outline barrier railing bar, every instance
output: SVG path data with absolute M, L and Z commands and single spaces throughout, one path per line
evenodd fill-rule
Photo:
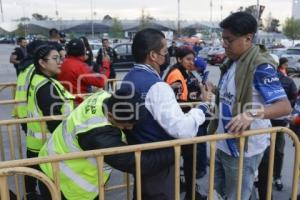
M 1 161 L 7 160 L 5 158 L 5 153 L 3 139 L 2 130 L 2 126 L 0 126 L 0 140 L 1 148 L 0 146 L 1 156 Z
M 175 156 L 175 200 L 180 200 L 180 167 L 181 151 L 181 146 L 177 144 L 177 145 L 174 146 Z
M 10 152 L 11 159 L 14 160 L 16 159 L 15 148 L 14 141 L 13 132 L 12 125 L 8 125 L 7 127 L 8 135 L 9 142 Z
M 28 164 L 29 159 L 25 160 L 23 159 L 17 160 L 5 161 L 0 163 L 0 168 L 15 167 L 19 165 L 26 166 L 31 165 L 38 164 L 42 162 L 50 162 L 66 160 L 73 159 L 78 159 L 83 157 L 87 158 L 92 157 L 96 157 L 102 155 L 104 156 L 109 155 L 121 153 L 126 153 L 136 151 L 150 150 L 157 149 L 157 144 L 162 148 L 170 147 L 178 145 L 184 145 L 197 143 L 208 142 L 216 140 L 216 141 L 234 138 L 239 138 L 231 134 L 217 134 L 215 135 L 204 136 L 185 139 L 179 139 L 175 140 L 152 143 L 133 145 L 120 147 L 116 147 L 98 150 L 92 150 L 85 152 L 81 152 L 69 153 L 68 155 L 48 156 L 46 157 L 32 158 Z M 297 136 L 291 131 L 287 128 L 283 127 L 273 128 L 257 130 L 252 130 L 244 132 L 241 136 L 250 136 L 254 134 L 263 134 L 269 132 L 285 132 L 290 135 L 291 135 L 298 140 Z
M 213 200 L 214 196 L 214 181 L 215 165 L 216 148 L 216 141 L 211 141 L 210 144 L 210 158 L 209 175 L 209 187 L 208 198 L 209 200 Z
M 196 195 L 195 197 L 196 178 L 196 172 L 197 156 L 197 144 L 193 144 L 193 155 L 192 153 L 193 157 L 192 172 L 192 200 L 195 200 Z
M 142 199 L 141 196 L 142 196 L 141 191 L 141 151 L 137 150 L 135 153 L 135 160 L 136 174 L 136 178 L 135 176 L 136 182 L 136 193 L 137 197 L 136 198 L 137 200 L 141 200 Z
M 0 197 L 1 197 L 0 199 L 5 200 L 11 199 L 9 197 L 9 192 L 7 176 L 3 175 L 4 176 L 0 176 L 0 186 L 1 184 L 0 191 Z
M 130 175 L 127 173 L 125 173 L 124 177 L 125 175 L 125 179 L 126 183 L 125 183 L 127 187 L 126 186 L 127 190 L 127 200 L 130 200 L 130 185 L 131 187 L 130 179 Z
M 242 183 L 243 179 L 243 173 L 244 151 L 245 143 L 245 139 L 246 138 L 242 137 L 240 138 L 239 139 L 239 160 L 238 173 L 237 190 L 237 200 L 240 200 L 241 198 Z
M 17 125 L 14 127 L 16 128 L 17 140 L 18 148 L 19 158 L 22 159 L 23 157 L 22 141 L 22 139 L 20 127 L 21 126 Z
M 104 171 L 103 173 L 104 162 L 104 158 L 103 156 L 100 156 L 96 157 L 96 159 L 98 167 L 98 186 L 99 196 L 99 200 L 105 200 L 104 190 L 105 184 L 103 179 Z
M 46 130 L 47 130 L 46 126 L 47 128 L 47 125 L 45 121 L 41 121 L 40 124 L 42 136 L 42 140 L 44 144 L 45 143 L 47 139 L 47 134 L 46 136 L 47 132 Z
M 52 171 L 57 173 L 53 173 L 53 178 L 55 186 L 58 191 L 60 191 L 60 185 L 59 170 L 60 172 L 59 166 L 59 162 L 53 162 L 51 163 L 52 169 Z
M 0 184 L 2 181 L 4 185 L 5 185 L 5 181 L 7 183 L 7 179 L 1 181 L 2 176 L 4 176 L 6 179 L 6 176 L 11 176 L 26 175 L 34 177 L 44 183 L 47 187 L 51 195 L 51 198 L 57 200 L 61 200 L 60 190 L 57 188 L 56 187 L 54 183 L 44 174 L 40 171 L 32 168 L 24 167 L 14 167 L 16 168 L 11 168 L 1 169 Z M 2 184 L 1 185 L 0 190 L 1 194 L 2 195 L 8 192 L 8 186 L 6 185 L 4 188 L 2 188 Z M 8 198 L 3 198 L 3 200 L 10 199 Z M 2 198 L 2 196 L 1 196 L 1 200 Z
M 269 149 L 270 147 L 269 154 L 268 174 L 267 185 L 267 195 L 266 199 L 269 200 L 271 200 L 271 196 L 273 175 L 274 160 L 275 152 L 276 137 L 277 133 L 276 132 L 272 132 L 271 137 L 271 143 Z M 280 134 L 279 132 L 278 134 Z
M 289 134 L 291 137 L 294 143 L 295 150 L 294 167 L 293 175 L 292 190 L 292 195 L 291 199 L 294 200 L 298 199 L 297 198 L 298 184 L 299 175 L 300 165 L 300 144 L 297 139 L 298 137 L 294 134 Z

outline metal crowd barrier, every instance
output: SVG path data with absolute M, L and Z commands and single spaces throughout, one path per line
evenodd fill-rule
M 11 97 L 13 98 L 6 100 L 0 100 L 1 104 L 3 104 L 11 102 L 12 104 L 16 102 L 14 101 L 15 95 L 17 84 L 16 82 L 8 82 L 6 83 L 0 83 L 0 91 L 1 93 L 4 89 L 9 88 L 11 89 Z M 117 82 L 122 80 L 114 79 L 107 79 L 107 82 L 104 89 L 107 90 L 111 89 L 111 91 L 115 91 L 115 90 L 117 86 Z M 2 103 L 3 101 L 4 103 Z
M 0 91 L 1 93 L 4 89 L 9 88 L 10 88 L 12 97 L 11 99 L 14 99 L 15 98 L 16 86 L 17 85 L 16 82 L 9 82 L 5 83 L 0 83 Z
M 9 120 L 0 120 L 0 154 L 1 158 L 0 161 L 4 162 L 5 161 L 19 160 L 24 158 L 23 155 L 23 151 L 27 148 L 22 145 L 22 141 L 25 141 L 25 134 L 21 134 L 20 128 L 20 124 L 23 123 L 36 122 L 40 122 L 42 129 L 42 140 L 46 142 L 46 122 L 56 120 L 61 120 L 65 119 L 65 115 L 59 115 L 55 116 L 51 116 L 36 118 L 13 119 Z M 128 173 L 124 173 L 124 184 L 114 185 L 106 188 L 107 191 L 123 188 L 127 187 L 128 193 L 130 196 L 130 186 L 132 186 L 132 183 L 130 183 L 130 177 Z M 20 185 L 25 192 L 25 184 L 24 180 L 20 183 L 20 180 L 14 175 L 14 180 L 16 193 L 18 199 L 22 199 L 21 196 L 21 192 Z M 38 174 L 33 173 L 34 169 L 27 169 L 21 168 L 26 172 L 24 175 L 38 176 L 40 178 L 45 176 L 40 175 L 40 171 Z M 6 147 L 8 147 L 9 151 L 9 158 L 5 153 L 5 144 L 4 139 L 8 140 Z M 7 127 L 7 135 L 4 135 L 2 131 L 2 127 Z M 50 187 L 48 183 L 46 180 L 46 185 Z M 13 131 L 15 127 L 15 132 Z M 21 172 L 18 174 L 22 174 Z M 1 182 L 0 185 L 2 187 Z M 2 199 L 1 195 L 0 199 Z
M 105 200 L 105 188 L 103 178 L 103 173 L 104 157 L 110 155 L 123 153 L 134 152 L 136 163 L 136 170 L 135 174 L 136 180 L 136 199 L 141 200 L 142 195 L 141 186 L 142 181 L 141 176 L 141 151 L 150 150 L 170 147 L 174 148 L 175 156 L 175 200 L 180 200 L 180 166 L 181 146 L 191 144 L 193 145 L 193 164 L 192 169 L 193 175 L 192 194 L 195 194 L 196 168 L 196 147 L 197 143 L 210 142 L 210 158 L 209 181 L 209 186 L 208 199 L 213 200 L 214 184 L 215 157 L 216 149 L 216 141 L 233 138 L 239 139 L 240 149 L 239 168 L 236 199 L 241 200 L 241 191 L 243 168 L 245 137 L 261 134 L 270 133 L 271 137 L 271 141 L 269 159 L 268 182 L 267 187 L 267 200 L 271 200 L 272 183 L 276 134 L 284 134 L 279 132 L 283 132 L 289 135 L 294 142 L 295 150 L 293 173 L 292 188 L 291 199 L 296 200 L 297 196 L 298 184 L 297 184 L 299 173 L 299 158 L 300 146 L 298 138 L 294 132 L 285 127 L 275 127 L 273 128 L 247 131 L 237 136 L 229 134 L 220 134 L 198 137 L 187 139 L 181 139 L 175 140 L 122 147 L 111 148 L 81 152 L 71 153 L 63 155 L 38 158 L 27 159 L 7 161 L 0 163 L 0 196 L 2 200 L 9 199 L 8 186 L 8 176 L 17 176 L 18 174 L 29 175 L 36 177 L 45 183 L 51 193 L 52 199 L 61 199 L 60 195 L 59 168 L 59 162 L 67 160 L 86 158 L 95 158 L 98 166 L 99 198 L 101 200 Z M 51 163 L 54 170 L 54 181 L 51 180 L 40 172 L 39 171 L 27 168 L 27 166 L 40 164 L 42 163 Z M 0 122 L 0 125 L 4 125 L 9 126 L 16 123 L 22 123 L 19 121 L 7 121 L 3 122 Z M 191 198 L 195 200 L 195 195 Z

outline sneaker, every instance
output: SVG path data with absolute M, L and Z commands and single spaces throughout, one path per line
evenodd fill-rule
M 282 191 L 283 187 L 283 185 L 281 181 L 281 179 L 276 179 L 274 182 L 274 184 L 276 188 L 278 191 Z

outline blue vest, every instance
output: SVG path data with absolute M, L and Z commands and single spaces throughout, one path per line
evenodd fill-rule
M 175 139 L 166 133 L 166 132 L 153 117 L 151 113 L 146 109 L 145 113 L 141 120 L 136 124 L 130 134 L 127 134 L 127 138 L 129 143 L 144 143 L 161 141 Z M 131 82 L 134 87 L 135 92 L 139 94 L 141 98 L 139 103 L 145 104 L 145 99 L 148 92 L 153 85 L 159 82 L 162 82 L 162 80 L 159 76 L 144 65 L 135 65 L 135 67 L 130 71 L 128 73 L 124 78 L 120 89 L 130 90 L 131 92 L 132 88 L 131 84 L 126 84 L 126 81 Z M 144 104 L 143 108 L 145 108 Z

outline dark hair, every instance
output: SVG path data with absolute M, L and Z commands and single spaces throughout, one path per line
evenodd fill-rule
M 120 89 L 113 93 L 112 96 L 104 100 L 103 105 L 104 113 L 105 113 L 109 112 L 113 114 L 113 117 L 115 121 L 122 123 L 135 123 L 140 120 L 144 118 L 145 114 L 145 108 L 144 106 L 140 106 L 141 98 L 139 94 L 137 93 L 133 93 L 133 96 L 127 89 L 126 91 L 121 89 Z
M 30 55 L 34 55 L 35 51 L 41 46 L 46 44 L 47 43 L 41 40 L 35 40 L 31 42 L 27 45 L 26 49 L 27 47 L 27 53 Z
M 81 39 L 83 41 L 85 48 L 89 51 L 91 51 L 91 48 L 87 38 L 84 36 L 82 36 L 78 39 Z
M 66 46 L 67 55 L 72 56 L 81 56 L 85 55 L 85 47 L 83 41 L 79 39 L 75 38 L 75 39 L 70 40 Z
M 132 47 L 132 53 L 136 62 L 140 63 L 145 61 L 146 58 L 150 51 L 155 51 L 159 52 L 163 47 L 162 40 L 163 39 L 165 38 L 164 34 L 160 31 L 155 29 L 148 28 L 140 31 L 136 34 L 133 40 Z
M 279 60 L 279 67 L 288 62 L 288 59 L 284 57 L 281 57 Z
M 182 58 L 190 54 L 193 54 L 195 57 L 195 53 L 191 47 L 187 46 L 181 46 L 177 49 L 176 56 L 177 60 L 179 58 L 183 59 Z
M 255 18 L 250 14 L 246 12 L 237 12 L 232 14 L 220 22 L 219 26 L 223 29 L 227 29 L 233 34 L 237 36 L 240 36 L 245 35 L 250 33 L 255 34 L 257 31 L 257 22 Z
M 108 41 L 108 38 L 102 38 L 101 42 L 103 43 L 104 41 Z
M 59 36 L 59 31 L 57 29 L 53 28 L 49 30 L 49 36 L 50 38 L 54 38 Z
M 36 70 L 36 71 L 40 72 L 41 67 L 39 63 L 40 58 L 41 59 L 45 59 L 50 53 L 50 52 L 54 50 L 57 51 L 57 50 L 54 46 L 50 45 L 43 45 L 38 47 L 34 54 L 34 63 Z
M 23 42 L 21 41 L 26 39 L 24 38 L 26 37 L 20 37 L 17 39 L 17 43 Z

